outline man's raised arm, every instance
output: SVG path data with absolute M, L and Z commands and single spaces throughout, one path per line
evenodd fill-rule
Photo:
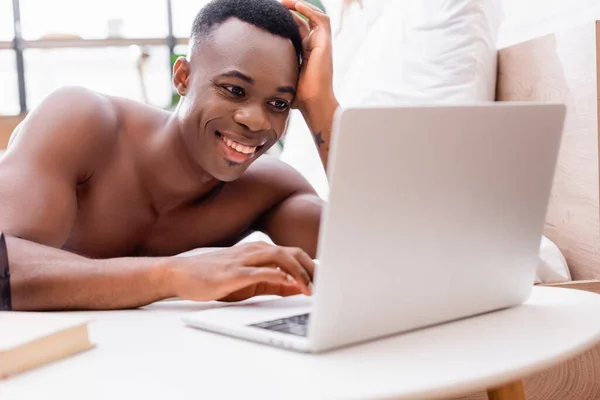
M 332 35 L 329 17 L 317 7 L 300 0 L 282 0 L 283 5 L 306 16 L 310 22 L 305 21 L 297 15 L 293 15 L 300 29 L 300 33 L 303 39 L 303 63 L 294 106 L 301 112 L 314 138 L 323 166 L 327 169 L 331 133 L 334 114 L 339 104 L 334 94 L 333 87 Z

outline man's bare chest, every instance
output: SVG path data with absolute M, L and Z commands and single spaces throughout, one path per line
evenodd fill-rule
M 273 204 L 273 196 L 263 192 L 258 192 L 234 183 L 226 185 L 214 195 L 164 213 L 158 213 L 150 206 L 144 193 L 123 181 L 99 182 L 78 192 L 78 208 L 77 217 L 71 234 L 64 248 L 86 256 L 102 258 L 133 256 L 166 256 L 175 255 L 199 247 L 227 246 L 232 245 L 252 229 L 259 217 Z

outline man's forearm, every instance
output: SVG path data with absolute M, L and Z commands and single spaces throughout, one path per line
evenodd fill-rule
M 162 258 L 119 258 L 102 260 L 90 259 L 57 249 L 13 237 L 6 237 L 11 280 L 12 310 L 58 310 L 111 309 L 133 308 L 148 304 L 171 296 L 168 286 L 163 278 L 162 267 L 167 259 Z
M 335 112 L 339 105 L 334 95 L 323 96 L 319 101 L 312 102 L 301 108 L 299 108 L 312 134 L 323 165 L 324 169 L 327 170 L 328 157 L 329 153 L 332 125 Z

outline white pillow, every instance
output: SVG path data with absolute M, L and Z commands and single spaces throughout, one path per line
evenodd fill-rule
M 502 5 L 505 17 L 498 36 L 498 48 L 502 48 L 538 37 L 554 33 L 559 30 L 563 30 L 600 19 L 600 2 L 596 0 L 576 0 L 572 1 L 556 0 L 503 0 Z
M 336 92 L 343 106 L 362 105 L 384 105 L 388 104 L 475 101 L 493 101 L 495 96 L 496 64 L 496 41 L 499 29 L 501 15 L 494 0 L 404 0 L 400 1 L 382 0 L 370 0 L 364 2 L 365 21 L 361 24 L 355 15 L 351 22 L 359 25 L 346 26 L 334 44 L 336 71 L 335 84 Z M 353 46 L 356 51 L 351 60 L 346 53 Z M 357 37 L 357 32 L 367 34 L 362 38 Z M 352 66 L 345 65 L 349 59 Z
M 571 281 L 571 277 L 567 262 L 564 256 L 556 244 L 546 237 L 542 235 L 539 252 L 539 259 L 535 281 L 537 283 L 554 283 Z

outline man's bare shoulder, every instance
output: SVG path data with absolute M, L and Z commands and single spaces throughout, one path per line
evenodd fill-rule
M 251 165 L 241 179 L 249 184 L 263 188 L 267 191 L 271 192 L 278 196 L 287 197 L 293 194 L 317 194 L 312 186 L 302 174 L 290 165 L 279 159 L 273 156 L 267 155 L 263 155 Z
M 321 215 L 324 203 L 312 186 L 300 172 L 285 162 L 271 156 L 263 156 L 252 165 L 240 179 L 245 181 L 244 193 L 252 193 L 252 198 L 260 198 L 263 207 L 259 216 L 252 226 L 252 230 L 263 232 L 277 245 L 300 247 L 312 257 L 316 256 L 317 241 Z M 239 199 L 246 202 L 249 200 Z
M 84 88 L 74 87 L 67 87 L 58 90 L 49 95 L 34 109 L 27 116 L 15 130 L 11 136 L 5 157 L 9 160 L 28 162 L 36 161 L 43 163 L 47 161 L 60 159 L 62 163 L 70 164 L 74 167 L 83 165 L 93 161 L 105 154 L 108 147 L 115 141 L 119 127 L 119 114 L 117 108 L 108 97 Z

